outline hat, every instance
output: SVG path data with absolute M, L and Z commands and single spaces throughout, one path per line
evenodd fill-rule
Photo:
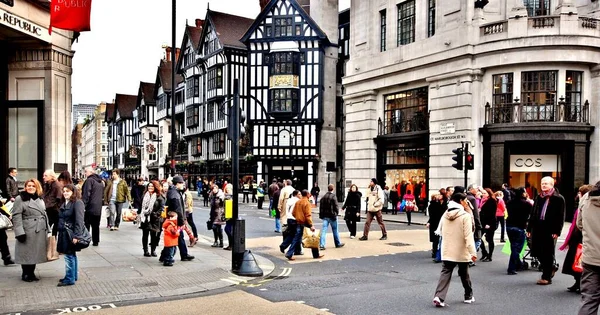
M 174 177 L 173 177 L 172 181 L 173 185 L 175 185 L 179 183 L 184 183 L 184 181 L 182 177 L 178 175 Z
M 372 178 L 371 180 L 376 186 L 378 183 L 378 182 L 376 178 Z

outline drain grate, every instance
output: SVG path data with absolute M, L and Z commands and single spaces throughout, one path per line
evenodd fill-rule
M 412 244 L 403 243 L 399 242 L 395 242 L 393 243 L 387 243 L 387 245 L 396 246 L 398 247 L 411 246 Z

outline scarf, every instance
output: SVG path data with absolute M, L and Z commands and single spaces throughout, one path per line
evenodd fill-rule
M 157 197 L 156 193 L 149 194 L 151 193 L 147 192 L 144 196 L 142 203 L 142 212 L 145 216 L 149 214 L 153 209 L 153 206 L 155 202 Z
M 541 197 L 545 199 L 544 206 L 543 204 L 541 212 L 540 216 L 540 220 L 544 220 L 548 204 L 549 204 L 549 199 L 554 193 L 555 189 L 553 188 L 546 192 L 541 191 L 540 196 Z
M 558 248 L 562 251 L 563 251 L 569 247 L 568 244 L 571 236 L 575 228 L 577 228 L 576 226 L 577 218 L 579 213 L 579 209 L 578 207 L 574 214 L 572 222 L 567 235 L 564 242 L 560 248 Z

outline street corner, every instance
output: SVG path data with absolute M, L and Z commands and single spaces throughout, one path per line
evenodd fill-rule
M 254 248 L 261 251 L 260 253 L 268 255 L 282 262 L 288 262 L 289 264 L 308 263 L 333 260 L 341 260 L 345 259 L 399 254 L 426 251 L 431 250 L 431 244 L 429 241 L 429 234 L 427 230 L 399 230 L 387 232 L 387 240 L 378 240 L 381 236 L 381 232 L 377 230 L 371 231 L 368 241 L 360 241 L 358 237 L 354 239 L 350 239 L 346 234 L 340 235 L 341 241 L 345 246 L 337 249 L 334 245 L 333 235 L 329 232 L 326 239 L 326 250 L 321 250 L 320 254 L 325 256 L 320 259 L 314 259 L 312 258 L 310 249 L 304 249 L 304 255 L 295 256 L 296 260 L 290 262 L 280 251 L 279 246 L 283 239 L 279 236 L 247 240 L 247 247 L 251 249 Z

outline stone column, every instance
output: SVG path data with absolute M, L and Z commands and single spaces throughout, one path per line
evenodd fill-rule
M 572 14 L 577 15 L 577 8 L 575 5 L 573 0 L 559 0 L 555 11 L 554 14 Z

